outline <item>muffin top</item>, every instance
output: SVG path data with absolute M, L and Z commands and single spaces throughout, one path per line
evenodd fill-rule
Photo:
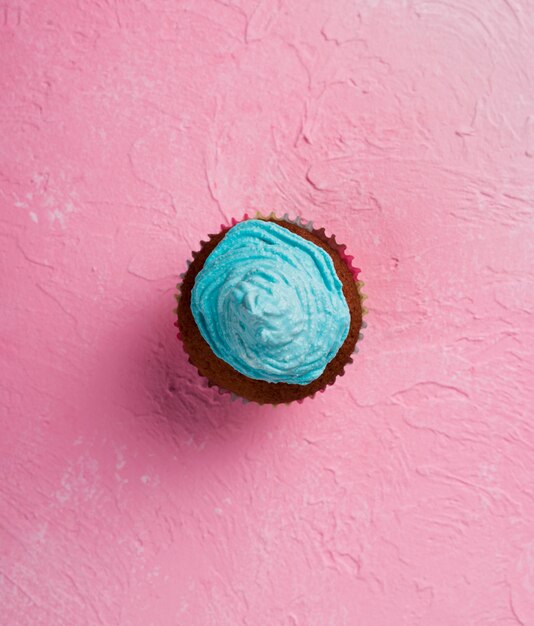
M 275 383 L 306 385 L 319 377 L 345 341 L 350 325 L 350 314 L 341 283 L 329 254 L 319 246 L 275 223 L 262 220 L 248 220 L 233 227 L 210 254 L 196 277 L 192 292 L 191 307 L 194 318 L 203 337 L 215 354 L 242 374 L 250 378 Z

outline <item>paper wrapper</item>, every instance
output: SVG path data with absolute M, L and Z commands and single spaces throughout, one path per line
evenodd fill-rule
M 367 324 L 364 318 L 368 311 L 363 304 L 367 297 L 362 291 L 364 284 L 359 278 L 360 269 L 353 265 L 354 257 L 346 253 L 346 245 L 338 243 L 334 235 L 327 236 L 325 228 L 315 229 L 311 221 L 306 221 L 302 217 L 290 218 L 287 213 L 280 217 L 273 212 L 266 215 L 258 212 L 252 215 L 245 214 L 241 220 L 231 219 L 230 224 L 221 224 L 219 233 L 225 232 L 240 222 L 250 219 L 265 219 L 291 223 L 312 232 L 317 236 L 333 250 L 337 252 L 352 274 L 362 303 L 362 324 L 353 355 L 359 352 L 359 344 L 363 338 L 363 329 L 367 328 Z M 204 386 L 213 388 L 221 395 L 228 395 L 233 401 L 240 400 L 245 404 L 253 402 L 217 385 L 205 377 L 197 370 L 198 374 L 203 381 Z M 318 391 L 294 402 L 301 403 L 308 398 L 312 398 L 318 393 L 323 393 L 328 384 Z M 354 361 L 351 357 L 330 385 L 334 383 L 337 378 L 344 375 L 344 368 Z M 181 282 L 177 284 L 176 300 L 179 302 Z M 174 323 L 178 330 L 177 338 L 182 341 L 179 330 L 178 321 Z M 199 251 L 207 242 L 201 241 Z M 181 280 L 185 277 L 185 272 L 179 275 Z M 187 268 L 191 264 L 192 260 L 187 260 Z M 194 366 L 190 357 L 189 362 Z M 291 401 L 283 404 L 291 404 Z M 277 403 L 270 406 L 278 406 Z

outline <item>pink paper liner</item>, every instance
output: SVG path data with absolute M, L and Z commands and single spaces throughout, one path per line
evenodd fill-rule
M 367 324 L 363 318 L 369 313 L 363 303 L 368 297 L 362 293 L 363 282 L 358 279 L 361 269 L 353 265 L 354 257 L 346 253 L 346 245 L 337 243 L 335 235 L 328 236 L 324 228 L 314 229 L 311 221 L 306 221 L 299 216 L 292 220 L 287 213 L 279 218 L 273 211 L 266 216 L 258 212 L 251 217 L 247 212 L 240 221 L 232 217 L 229 224 L 221 224 L 219 232 L 225 232 L 237 224 L 250 219 L 273 219 L 280 222 L 286 222 L 294 224 L 312 232 L 339 254 L 352 274 L 354 278 L 362 304 L 362 324 L 353 354 L 359 353 L 358 344 L 363 338 L 362 329 L 367 328 Z M 242 397 L 227 389 L 221 387 L 211 381 L 201 374 L 189 357 L 188 361 L 195 367 L 198 375 L 203 380 L 203 386 L 215 389 L 219 395 L 229 395 L 232 401 L 239 400 L 245 404 L 252 403 L 262 405 L 271 403 L 259 403 Z M 338 378 L 344 375 L 346 366 L 353 362 L 352 356 L 344 366 L 334 380 L 318 391 L 304 398 L 285 403 L 270 404 L 275 407 L 281 404 L 288 405 L 294 402 L 301 404 L 306 400 L 314 398 L 319 393 L 323 393 L 329 385 L 333 385 Z M 177 283 L 177 289 L 176 300 L 179 302 L 181 283 Z M 177 338 L 183 343 L 179 329 L 178 320 L 174 324 L 178 330 Z M 207 242 L 201 240 L 199 252 Z M 181 280 L 185 276 L 185 272 L 180 275 Z M 188 268 L 191 262 L 187 260 Z M 177 314 L 177 308 L 173 311 Z

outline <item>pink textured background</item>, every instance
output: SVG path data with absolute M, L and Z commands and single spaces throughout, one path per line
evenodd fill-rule
M 275 626 L 510 626 L 534 624 L 534 427 L 532 420 L 534 133 L 534 3 L 528 0 L 144 0 L 3 0 L 0 4 L 0 624 L 8 626 Z M 191 249 L 223 220 L 255 208 L 300 213 L 337 234 L 356 257 L 369 297 L 369 327 L 356 363 L 336 386 L 312 402 L 281 408 L 242 406 L 203 388 L 174 337 L 172 291 Z

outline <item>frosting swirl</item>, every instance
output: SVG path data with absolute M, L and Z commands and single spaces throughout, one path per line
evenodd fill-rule
M 196 277 L 192 293 L 191 309 L 198 328 L 214 353 L 239 372 L 252 379 L 306 385 L 319 377 L 345 341 L 350 325 L 350 312 L 331 258 L 323 249 L 306 239 L 272 222 L 260 220 L 247 220 L 232 227 L 207 258 L 203 267 Z

